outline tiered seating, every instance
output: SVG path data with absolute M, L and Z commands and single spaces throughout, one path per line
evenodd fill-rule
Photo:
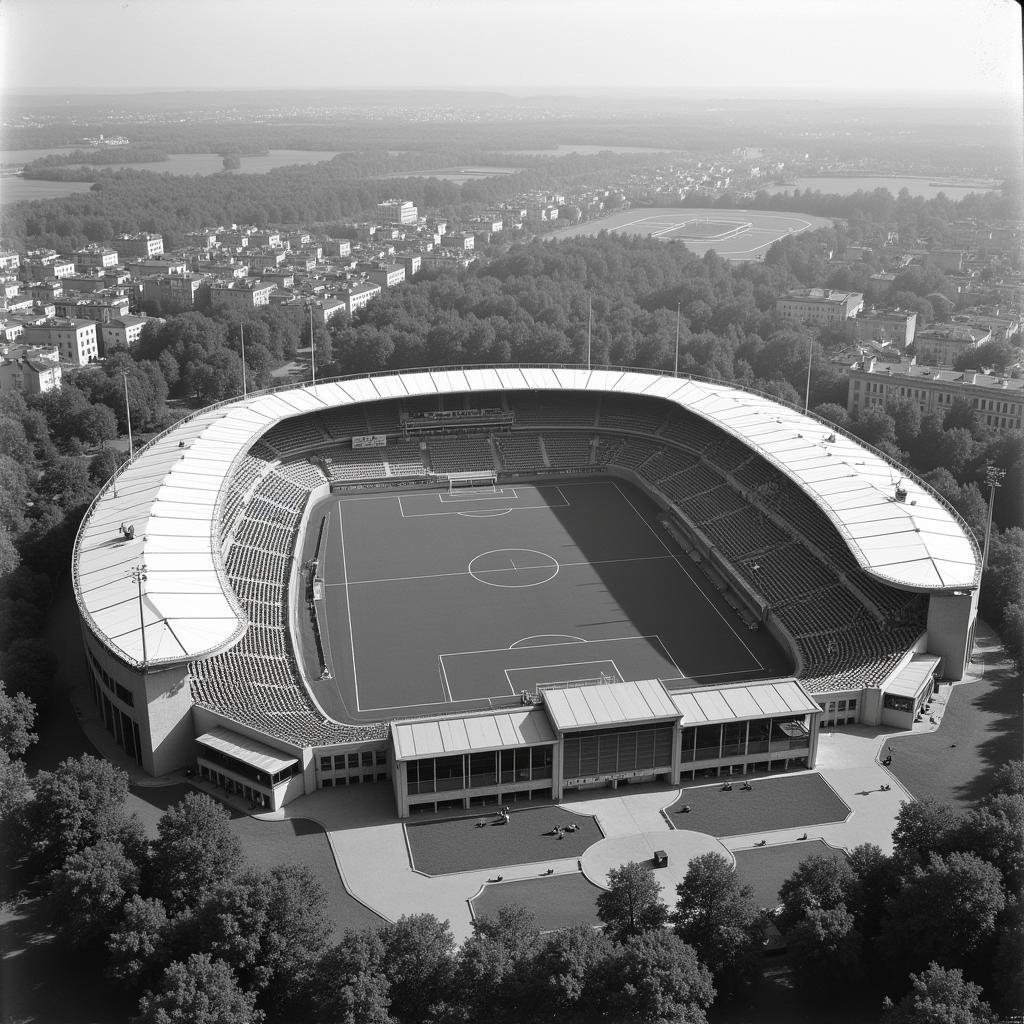
M 660 432 L 660 436 L 669 441 L 676 443 L 693 452 L 699 453 L 713 443 L 720 439 L 722 435 L 718 429 L 700 417 L 680 410 L 674 414 Z
M 552 392 L 544 392 L 537 394 L 516 394 L 513 406 L 517 421 L 525 425 L 541 424 L 545 426 L 588 427 L 594 426 L 597 412 L 597 399 L 592 395 Z
M 699 463 L 695 463 L 688 467 L 652 482 L 672 500 L 678 503 L 686 500 L 696 494 L 713 489 L 721 484 L 720 478 L 705 466 Z M 653 458 L 641 470 L 642 475 L 650 480 L 650 472 L 655 460 Z
M 251 490 L 261 475 L 269 466 L 265 460 L 255 457 L 250 453 L 244 456 L 229 486 L 221 516 L 221 537 L 227 537 L 235 529 Z
M 365 435 L 369 432 L 365 414 L 365 406 L 359 404 L 326 411 L 318 415 L 324 429 L 328 436 L 335 439 L 347 438 Z
M 719 443 L 709 447 L 705 452 L 705 458 L 717 469 L 723 474 L 729 474 L 749 458 L 750 452 L 748 448 L 732 438 L 725 438 Z
M 556 468 L 574 469 L 591 465 L 592 456 L 591 435 L 587 434 L 552 432 L 546 432 L 543 436 L 544 447 L 551 467 Z
M 780 473 L 769 462 L 757 455 L 751 454 L 748 459 L 733 470 L 732 474 L 737 483 L 750 490 L 755 490 L 777 481 Z
M 298 460 L 280 466 L 274 471 L 280 476 L 294 483 L 305 487 L 310 490 L 321 485 L 327 480 L 322 471 L 305 460 Z
M 422 453 L 418 441 L 407 442 L 389 442 L 388 447 L 382 451 L 386 462 L 386 468 L 390 476 L 423 477 L 427 472 L 423 463 Z
M 657 406 L 648 401 L 639 402 L 634 398 L 605 395 L 601 401 L 599 410 L 598 425 L 603 430 L 625 430 L 637 432 L 647 435 L 655 433 L 667 419 L 669 409 Z
M 719 518 L 744 508 L 742 501 L 735 492 L 725 484 L 720 484 L 715 488 L 692 495 L 678 503 L 683 511 L 696 525 L 705 527 Z
M 717 546 L 733 561 L 742 557 L 750 552 L 760 550 L 784 542 L 789 539 L 758 510 L 748 505 L 742 504 L 735 511 L 729 512 L 705 525 L 706 531 L 710 525 Z
M 262 440 L 280 455 L 302 453 L 325 442 L 327 438 L 316 417 L 300 416 L 282 421 L 265 434 Z
M 384 448 L 367 448 L 357 449 L 339 446 L 319 452 L 329 471 L 331 481 L 347 481 L 377 479 L 385 477 Z
M 612 465 L 636 471 L 659 451 L 653 442 L 621 437 L 615 438 L 599 437 L 597 446 L 596 461 L 602 465 Z
M 483 471 L 495 471 L 494 462 L 487 435 L 477 434 L 467 434 L 459 436 L 448 436 L 440 435 L 429 437 L 428 446 L 432 470 L 436 473 L 449 473 L 478 470 Z
M 294 463 L 280 467 L 263 478 L 244 513 L 225 561 L 229 581 L 251 623 L 233 649 L 190 666 L 193 701 L 247 726 L 299 745 L 384 738 L 386 725 L 350 726 L 325 721 L 312 703 L 300 680 L 288 635 L 288 574 L 295 533 L 311 489 L 301 482 L 312 474 L 322 479 L 307 463 Z
M 539 435 L 535 433 L 517 432 L 495 436 L 495 438 L 503 468 L 510 472 L 532 472 L 543 468 L 543 461 L 539 444 Z
M 369 434 L 394 434 L 401 430 L 399 408 L 397 401 L 379 401 L 367 404 L 364 408 Z

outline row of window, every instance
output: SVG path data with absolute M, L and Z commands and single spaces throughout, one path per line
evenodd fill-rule
M 387 766 L 387 755 L 385 750 L 365 750 L 360 752 L 342 753 L 331 756 L 320 756 L 320 768 L 323 773 L 347 771 L 351 772 L 376 766 Z
M 105 687 L 122 702 L 130 707 L 134 707 L 134 697 L 131 691 L 115 681 L 102 667 L 95 655 L 90 650 L 89 655 L 96 676 L 101 679 Z
M 505 784 L 511 784 L 552 777 L 553 748 L 548 745 L 421 759 L 407 762 L 407 791 L 410 795 L 458 790 Z

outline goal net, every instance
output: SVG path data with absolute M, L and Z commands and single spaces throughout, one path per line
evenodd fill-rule
M 482 471 L 466 471 L 447 474 L 449 494 L 459 489 L 472 488 L 482 488 L 491 492 L 495 492 L 497 476 L 494 471 L 480 470 Z

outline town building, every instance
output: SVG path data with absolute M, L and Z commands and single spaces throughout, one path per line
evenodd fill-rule
M 375 297 L 381 294 L 382 290 L 380 284 L 370 283 L 363 283 L 339 292 L 337 296 L 345 302 L 346 310 L 350 316 L 362 308 Z
M 90 296 L 73 295 L 54 298 L 55 315 L 65 318 L 80 318 L 93 320 L 99 323 L 107 323 L 114 319 L 127 316 L 130 308 L 130 301 L 127 295 L 105 294 L 98 293 Z
M 54 317 L 46 320 L 39 324 L 26 325 L 22 336 L 26 345 L 56 346 L 61 361 L 78 366 L 86 365 L 98 358 L 97 324 L 93 321 L 83 319 Z
M 787 295 L 776 300 L 776 312 L 781 318 L 821 326 L 832 327 L 839 326 L 858 314 L 863 307 L 864 297 L 862 293 L 841 291 L 827 288 L 804 288 L 790 290 Z
M 209 293 L 211 307 L 216 308 L 238 310 L 252 310 L 269 304 L 271 295 L 275 288 L 273 284 L 257 280 L 246 280 L 211 286 Z
M 136 234 L 127 234 L 119 236 L 116 240 L 118 248 L 118 253 L 122 258 L 143 259 L 151 259 L 160 255 L 164 252 L 164 243 L 161 235 L 147 232 L 140 232 Z
M 0 250 L 0 273 L 9 273 L 17 271 L 20 266 L 21 259 L 19 254 L 15 252 L 7 250 Z
M 203 303 L 208 293 L 209 285 L 209 277 L 197 274 L 174 274 L 148 278 L 140 283 L 138 291 L 140 301 L 156 304 L 164 311 L 190 310 Z
M 862 311 L 848 321 L 855 339 L 859 341 L 876 341 L 895 345 L 900 349 L 905 349 L 914 343 L 917 320 L 917 312 L 898 310 L 879 310 L 872 308 L 867 311 Z
M 76 251 L 74 257 L 76 269 L 80 272 L 84 272 L 98 269 L 100 270 L 117 266 L 119 262 L 119 255 L 117 251 L 105 246 L 91 245 Z
M 182 257 L 162 254 L 154 257 L 133 259 L 126 262 L 125 268 L 134 280 L 150 276 L 164 274 L 185 274 L 188 269 L 187 261 Z
M 99 337 L 101 354 L 106 354 L 116 348 L 128 349 L 136 344 L 146 324 L 150 322 L 164 322 L 159 319 L 127 314 L 121 317 L 99 324 Z
M 386 289 L 396 286 L 404 282 L 406 274 L 404 266 L 393 263 L 384 263 L 376 265 L 369 265 L 357 264 L 357 270 L 365 273 L 369 281 Z
M 960 324 L 936 324 L 924 330 L 917 332 L 915 341 L 918 357 L 923 362 L 953 366 L 960 356 L 981 344 L 991 340 L 991 332 L 981 328 Z
M 381 225 L 408 225 L 415 224 L 418 219 L 418 211 L 411 201 L 403 201 L 396 199 L 391 199 L 377 204 L 378 220 Z
M 1024 426 L 1024 379 L 985 374 L 973 371 L 962 372 L 914 362 L 887 363 L 873 358 L 855 364 L 849 371 L 847 410 L 852 414 L 874 406 L 884 407 L 889 402 L 904 399 L 914 401 L 922 413 L 936 412 L 944 416 L 957 401 L 967 402 L 975 410 L 979 426 L 999 432 L 1019 430 Z
M 20 272 L 22 279 L 26 281 L 43 280 L 51 278 L 63 279 L 75 274 L 75 260 L 60 256 L 53 250 L 35 250 L 27 253 L 25 259 L 21 261 Z
M 62 372 L 57 348 L 53 346 L 19 346 L 9 349 L 0 359 L 0 393 L 15 391 L 27 396 L 48 392 L 61 386 Z

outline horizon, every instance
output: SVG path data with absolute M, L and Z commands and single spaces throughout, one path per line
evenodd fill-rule
M 123 93 L 125 76 L 133 76 L 132 93 L 208 91 L 475 91 L 538 96 L 679 94 L 693 92 L 764 97 L 805 92 L 960 100 L 979 96 L 997 104 L 1024 103 L 1020 16 L 1014 0 L 905 0 L 900 5 L 864 0 L 855 11 L 837 0 L 779 0 L 769 8 L 726 0 L 710 10 L 696 0 L 634 0 L 626 25 L 614 0 L 566 0 L 554 6 L 539 0 L 433 0 L 395 0 L 385 7 L 362 0 L 349 0 L 342 11 L 327 0 L 296 0 L 285 18 L 273 0 L 249 0 L 244 7 L 230 0 L 95 0 L 86 6 L 73 0 L 8 0 L 0 15 L 5 70 L 3 94 Z M 111 45 L 111 31 L 117 33 L 122 59 L 81 61 L 82 53 L 101 53 Z M 144 52 L 154 38 L 161 42 L 158 59 Z

